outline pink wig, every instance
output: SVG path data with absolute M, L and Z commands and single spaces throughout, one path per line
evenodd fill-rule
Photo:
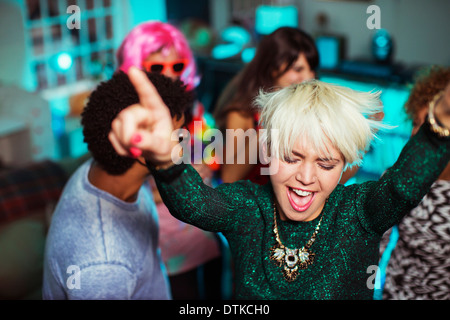
M 169 54 L 170 48 L 173 47 L 181 59 L 188 59 L 189 63 L 180 78 L 187 87 L 187 90 L 193 90 L 198 84 L 199 78 L 196 74 L 196 66 L 193 54 L 185 37 L 177 28 L 169 24 L 158 21 L 149 21 L 141 24 L 135 27 L 126 37 L 122 43 L 117 53 L 117 58 L 120 70 L 127 72 L 131 65 L 142 69 L 142 62 L 152 53 L 160 52 L 164 55 Z

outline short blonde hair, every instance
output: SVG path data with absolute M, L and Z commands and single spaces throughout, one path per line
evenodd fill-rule
M 360 165 L 364 154 L 379 129 L 385 127 L 380 121 L 373 120 L 370 116 L 382 111 L 382 104 L 379 98 L 381 92 L 361 92 L 340 86 L 334 85 L 317 80 L 311 80 L 273 92 L 262 92 L 255 98 L 255 104 L 261 111 L 260 124 L 265 130 L 261 131 L 260 142 L 267 145 L 270 155 L 280 159 L 291 154 L 293 146 L 298 139 L 308 139 L 314 147 L 317 153 L 326 157 L 330 154 L 326 149 L 326 142 L 328 141 L 341 152 L 347 166 Z M 277 130 L 277 138 L 273 133 L 273 129 Z

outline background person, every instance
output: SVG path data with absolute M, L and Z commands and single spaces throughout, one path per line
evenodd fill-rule
M 116 153 L 108 139 L 111 123 L 118 113 L 129 106 L 139 102 L 139 98 L 126 73 L 118 72 L 109 81 L 101 83 L 93 92 L 82 114 L 83 133 L 92 157 L 78 168 L 66 185 L 52 217 L 45 248 L 43 287 L 43 298 L 60 300 L 67 299 L 95 300 L 100 299 L 155 299 L 162 300 L 171 298 L 169 285 L 158 247 L 158 219 L 156 208 L 148 182 L 149 170 L 143 163 L 144 159 L 133 159 L 121 156 Z M 176 129 L 184 125 L 184 114 L 192 105 L 192 97 L 185 89 L 180 80 L 176 82 L 162 75 L 146 74 L 152 81 L 170 112 L 171 125 Z M 74 281 L 81 282 L 68 284 L 69 270 L 73 265 L 79 270 L 79 274 L 74 275 Z
M 444 266 L 450 266 L 450 223 L 450 162 L 433 184 L 428 192 L 418 206 L 411 210 L 398 225 L 399 238 L 391 255 L 386 271 L 386 278 L 383 293 L 383 299 L 406 300 L 450 300 L 450 270 Z M 430 104 L 435 96 L 444 90 L 446 86 L 450 81 L 450 67 L 434 67 L 417 79 L 408 99 L 405 105 L 405 109 L 407 114 L 413 122 L 412 135 L 416 135 L 420 127 L 427 119 Z

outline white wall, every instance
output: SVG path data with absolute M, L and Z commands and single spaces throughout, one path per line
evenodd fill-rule
M 313 33 L 319 29 L 315 19 L 318 13 L 326 13 L 329 18 L 328 31 L 347 36 L 347 57 L 351 59 L 370 57 L 370 42 L 375 30 L 368 30 L 366 22 L 370 15 L 365 12 L 369 5 L 376 5 L 380 7 L 381 13 L 381 28 L 387 29 L 393 37 L 395 45 L 394 61 L 412 64 L 437 64 L 450 65 L 450 16 L 450 0 L 397 0 L 347 1 L 301 0 L 296 0 L 300 14 L 300 27 L 308 32 Z
M 230 5 L 230 0 L 209 0 L 210 11 L 211 23 L 213 29 L 217 32 L 221 31 L 229 25 L 231 18 Z
M 7 85 L 16 85 L 25 88 L 31 88 L 33 85 L 31 74 L 31 70 L 29 68 L 27 54 L 29 54 L 29 48 L 26 48 L 23 19 L 23 0 L 0 0 L 0 39 L 1 43 L 0 50 L 0 82 Z

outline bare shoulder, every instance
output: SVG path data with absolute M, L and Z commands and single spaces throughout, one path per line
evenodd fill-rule
M 254 119 L 250 116 L 244 114 L 244 113 L 237 111 L 232 111 L 227 114 L 226 124 L 226 128 L 229 129 L 243 129 L 244 131 L 251 128 L 254 128 Z

